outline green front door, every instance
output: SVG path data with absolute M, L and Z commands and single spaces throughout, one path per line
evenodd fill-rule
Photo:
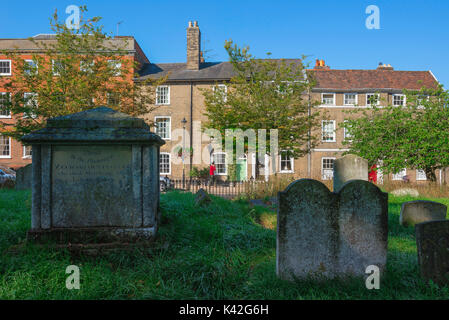
M 246 158 L 241 158 L 237 160 L 236 167 L 236 177 L 237 181 L 243 181 L 247 179 L 247 162 Z

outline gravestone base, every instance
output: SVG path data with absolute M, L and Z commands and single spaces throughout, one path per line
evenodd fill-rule
M 58 246 L 80 246 L 82 247 L 88 245 L 108 245 L 112 247 L 131 242 L 151 242 L 155 237 L 157 231 L 155 227 L 141 228 L 107 228 L 104 227 L 100 228 L 62 228 L 40 229 L 32 229 L 27 232 L 27 240 L 37 243 L 52 243 Z

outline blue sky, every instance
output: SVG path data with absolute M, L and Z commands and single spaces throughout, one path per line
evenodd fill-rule
M 274 58 L 297 58 L 303 54 L 309 55 L 312 62 L 317 58 L 324 59 L 331 68 L 342 69 L 374 69 L 380 62 L 391 64 L 396 70 L 431 70 L 442 84 L 449 85 L 449 0 L 385 0 L 350 0 L 292 1 L 282 0 L 272 1 L 252 0 L 190 1 L 84 0 L 80 2 L 69 0 L 50 0 L 26 1 L 17 2 L 9 1 L 3 4 L 0 22 L 0 38 L 23 38 L 39 33 L 50 33 L 48 19 L 56 7 L 65 21 L 65 8 L 69 5 L 88 5 L 88 16 L 103 16 L 104 31 L 116 33 L 116 22 L 124 21 L 120 26 L 120 35 L 134 35 L 151 62 L 184 62 L 186 58 L 186 28 L 189 20 L 197 20 L 201 29 L 206 57 L 210 62 L 228 60 L 223 46 L 226 39 L 231 39 L 240 45 L 249 45 L 253 54 L 263 58 L 266 52 L 271 52 Z M 377 5 L 380 10 L 380 30 L 369 30 L 364 26 L 367 15 L 364 11 L 368 5 Z

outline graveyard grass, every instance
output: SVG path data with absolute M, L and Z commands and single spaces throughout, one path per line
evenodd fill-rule
M 260 207 L 251 208 L 245 201 L 229 201 L 213 196 L 213 202 L 204 208 L 195 208 L 193 194 L 173 192 L 161 196 L 163 218 L 158 237 L 150 248 L 111 253 L 98 257 L 70 255 L 67 251 L 59 251 L 26 243 L 25 239 L 30 223 L 31 196 L 29 191 L 18 191 L 2 189 L 0 195 L 0 299 L 445 299 L 449 298 L 449 287 L 438 287 L 431 283 L 427 284 L 419 278 L 414 229 L 400 226 L 398 222 L 401 203 L 414 199 L 409 197 L 389 197 L 389 240 L 387 274 L 382 278 L 380 290 L 367 290 L 363 279 L 352 279 L 348 281 L 334 280 L 320 283 L 309 281 L 294 283 L 279 280 L 275 275 L 276 229 L 276 212 Z M 81 275 L 81 290 L 68 290 L 65 286 L 66 277 L 65 268 L 73 264 L 79 266 Z M 432 199 L 448 205 L 449 199 Z

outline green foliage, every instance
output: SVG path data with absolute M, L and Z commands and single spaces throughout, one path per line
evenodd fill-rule
M 131 80 L 135 77 L 134 72 L 140 68 L 137 62 L 127 54 L 127 43 L 131 40 L 127 38 L 113 39 L 102 31 L 99 16 L 88 19 L 83 18 L 87 11 L 86 6 L 80 7 L 81 14 L 80 29 L 68 29 L 64 22 L 59 22 L 56 10 L 50 22 L 51 27 L 57 38 L 52 41 L 45 41 L 34 38 L 28 38 L 39 51 L 31 56 L 33 63 L 28 63 L 16 50 L 7 50 L 1 53 L 12 60 L 13 76 L 5 79 L 4 87 L 10 94 L 10 100 L 7 106 L 17 121 L 13 127 L 2 123 L 1 133 L 18 139 L 29 132 L 42 128 L 48 118 L 69 114 L 104 105 L 135 116 L 151 112 L 154 108 L 154 87 L 166 79 L 136 83 Z
M 83 256 L 72 256 L 67 252 L 34 245 L 24 241 L 30 222 L 31 193 L 26 191 L 0 190 L 0 250 L 2 254 L 0 261 L 0 299 L 448 299 L 449 287 L 430 286 L 420 278 L 417 263 L 416 243 L 413 228 L 402 227 L 398 223 L 401 203 L 410 199 L 406 197 L 389 197 L 389 238 L 387 272 L 381 279 L 380 290 L 366 290 L 364 279 L 335 280 L 323 282 L 305 281 L 290 283 L 276 278 L 276 213 L 266 208 L 260 207 L 249 208 L 244 201 L 230 201 L 212 196 L 213 202 L 206 208 L 195 208 L 194 194 L 173 192 L 161 196 L 162 222 L 158 237 L 150 248 L 112 253 L 97 257 Z M 65 289 L 66 267 L 72 264 L 80 266 L 81 290 L 69 290 Z M 440 202 L 449 205 L 449 199 L 435 199 Z
M 418 91 L 404 91 L 406 98 L 406 105 L 402 107 L 388 105 L 384 107 L 374 106 L 368 109 L 356 109 L 350 113 L 357 116 L 349 119 L 343 125 L 351 134 L 353 140 L 343 142 L 351 147 L 349 153 L 354 153 L 366 159 L 372 164 L 379 164 L 384 173 L 396 173 L 404 168 L 419 169 L 424 170 L 428 179 L 435 182 L 435 170 L 449 166 L 449 93 L 441 87 L 433 90 L 423 88 Z
M 210 168 L 206 167 L 200 169 L 197 167 L 193 167 L 191 171 L 190 172 L 190 176 L 194 178 L 208 178 L 209 176 L 209 169 Z
M 227 41 L 225 45 L 231 63 L 236 74 L 227 85 L 226 91 L 217 86 L 213 89 L 204 89 L 206 110 L 205 115 L 209 118 L 204 127 L 219 130 L 223 141 L 227 134 L 226 130 L 236 130 L 240 129 L 244 132 L 249 129 L 257 130 L 262 129 L 267 130 L 267 142 L 270 137 L 270 129 L 278 129 L 279 148 L 283 150 L 290 150 L 295 157 L 299 157 L 307 153 L 309 149 L 314 147 L 317 141 L 316 137 L 310 137 L 310 132 L 319 125 L 319 112 L 312 107 L 316 104 L 308 100 L 308 95 L 315 82 L 307 72 L 302 60 L 269 59 L 269 53 L 267 59 L 256 59 L 249 52 L 248 47 L 240 48 L 231 41 Z M 271 153 L 269 143 L 267 143 L 267 152 Z M 255 150 L 259 149 L 258 141 Z M 247 140 L 245 144 L 246 150 L 248 146 Z

